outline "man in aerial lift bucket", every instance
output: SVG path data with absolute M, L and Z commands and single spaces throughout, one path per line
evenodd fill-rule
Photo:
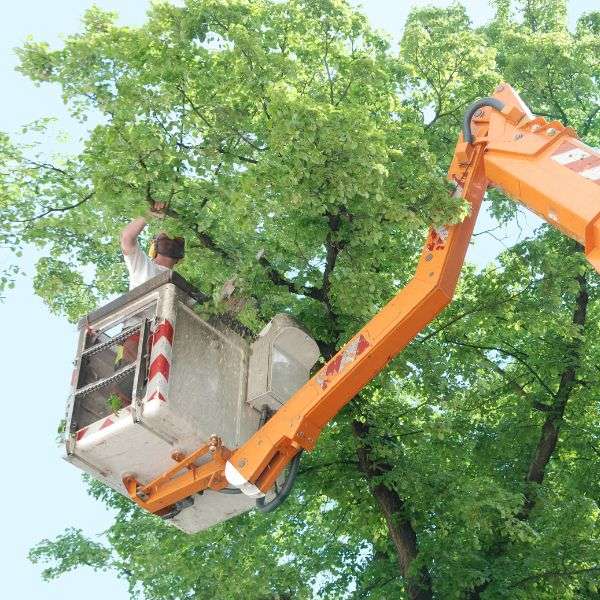
M 139 217 L 131 221 L 121 232 L 121 246 L 129 276 L 129 290 L 134 289 L 162 272 L 173 269 L 178 262 L 184 257 L 185 247 L 184 238 L 178 237 L 172 238 L 163 232 L 154 237 L 151 243 L 148 256 L 141 249 L 137 238 L 147 225 L 149 218 L 162 218 L 165 204 L 156 202 L 148 215 Z M 133 360 L 136 356 L 139 339 L 139 333 L 135 333 L 123 342 L 117 354 L 116 363 L 120 363 L 124 359 Z

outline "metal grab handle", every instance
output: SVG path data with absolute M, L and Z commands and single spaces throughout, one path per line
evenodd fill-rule
M 104 387 L 109 384 L 116 382 L 130 373 L 135 371 L 136 367 L 136 363 L 132 363 L 124 367 L 105 378 L 89 384 L 78 390 L 74 394 L 76 398 L 86 395 Z

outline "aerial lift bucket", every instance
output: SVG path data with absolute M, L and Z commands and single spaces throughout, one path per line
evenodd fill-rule
M 308 380 L 310 369 L 319 355 L 317 345 L 288 315 L 277 315 L 254 342 L 249 341 L 218 320 L 201 318 L 194 310 L 195 290 L 175 273 L 164 273 L 85 317 L 79 324 L 80 334 L 72 386 L 66 417 L 66 459 L 122 494 L 129 495 L 124 482 L 129 477 L 141 482 L 151 482 L 204 445 L 214 450 L 214 439 L 224 448 L 238 448 L 257 430 L 266 413 L 271 414 Z M 253 499 L 224 490 L 208 489 L 181 505 L 162 512 L 176 526 L 190 534 L 248 510 L 255 504 Z M 198 466 L 212 458 L 210 452 L 198 455 L 188 467 Z

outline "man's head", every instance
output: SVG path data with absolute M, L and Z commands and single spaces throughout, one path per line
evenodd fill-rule
M 155 263 L 168 268 L 172 268 L 184 257 L 185 247 L 185 239 L 181 237 L 170 238 L 166 233 L 162 232 L 153 239 L 155 256 L 152 257 Z

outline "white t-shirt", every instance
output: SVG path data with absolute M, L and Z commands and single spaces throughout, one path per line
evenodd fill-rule
M 169 271 L 168 267 L 156 264 L 152 259 L 142 251 L 137 243 L 135 249 L 131 254 L 124 254 L 124 260 L 129 273 L 129 289 L 131 290 L 159 274 L 165 271 Z

